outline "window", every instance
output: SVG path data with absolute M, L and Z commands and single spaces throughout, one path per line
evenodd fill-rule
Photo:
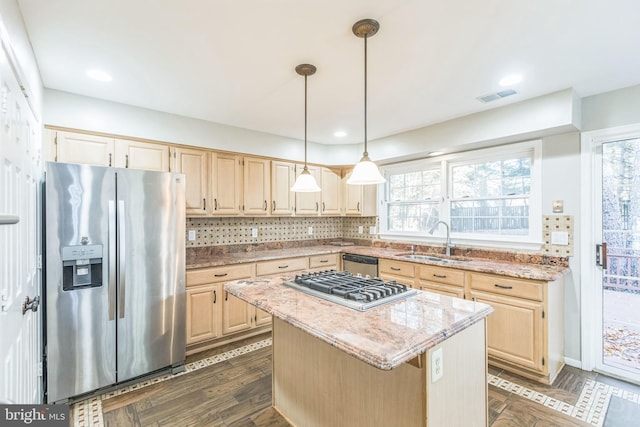
M 381 213 L 381 233 L 382 237 L 405 236 L 430 239 L 429 230 L 440 220 L 447 222 L 450 226 L 452 237 L 464 240 L 540 242 L 540 191 L 541 181 L 538 161 L 540 141 L 534 141 L 496 148 L 466 152 L 439 159 L 427 159 L 388 166 L 382 169 L 387 178 Z M 444 226 L 437 231 L 443 234 Z

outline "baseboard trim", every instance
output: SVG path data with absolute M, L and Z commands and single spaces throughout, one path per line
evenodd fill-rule
M 577 368 L 582 369 L 582 362 L 579 360 L 578 360 L 571 358 L 565 357 L 564 359 L 566 365 Z

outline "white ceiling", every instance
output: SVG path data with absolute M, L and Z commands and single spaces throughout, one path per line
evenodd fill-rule
M 380 32 L 368 40 L 369 74 L 368 130 L 370 140 L 571 87 L 582 97 L 640 83 L 640 0 L 182 0 L 18 0 L 45 87 L 299 139 L 303 138 L 304 79 L 295 73 L 294 66 L 307 62 L 318 66 L 318 72 L 309 78 L 309 140 L 321 143 L 355 143 L 363 141 L 363 40 L 353 35 L 351 25 L 364 17 L 380 21 Z M 497 84 L 504 73 L 522 73 L 525 79 L 514 87 L 519 94 L 486 105 L 474 98 L 504 89 Z M 110 84 L 93 81 L 84 76 L 87 68 L 102 68 L 114 77 Z M 336 139 L 332 133 L 342 128 L 349 136 Z

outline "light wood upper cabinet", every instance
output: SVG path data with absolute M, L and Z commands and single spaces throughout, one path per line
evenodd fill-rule
M 295 211 L 296 215 L 311 215 L 315 216 L 320 215 L 320 208 L 322 200 L 321 197 L 324 190 L 320 192 L 303 192 L 295 193 Z M 313 176 L 317 183 L 322 187 L 321 182 L 322 182 L 321 167 L 313 166 L 308 166 L 309 173 Z M 305 165 L 296 165 L 296 179 L 302 172 Z
M 114 166 L 114 159 L 115 139 L 106 137 L 84 134 L 61 131 L 52 131 L 54 145 L 56 154 L 55 158 L 57 162 L 76 163 L 103 166 Z
M 321 215 L 341 215 L 341 179 L 340 174 L 328 168 L 323 167 L 321 170 L 321 186 L 322 190 L 321 195 Z
M 230 216 L 242 214 L 242 157 L 238 155 L 219 153 L 215 152 L 211 154 L 211 175 L 209 181 L 212 188 L 212 192 L 210 210 L 213 215 Z
M 343 183 L 345 215 L 350 216 L 377 216 L 377 185 L 351 185 L 347 184 L 347 181 L 350 176 L 351 172 L 348 172 L 343 179 Z
M 170 154 L 168 145 L 136 141 L 119 139 L 115 141 L 115 167 L 169 172 L 170 168 Z
M 254 216 L 265 216 L 270 214 L 270 160 L 261 158 L 251 157 L 244 157 L 243 192 L 244 214 Z
M 164 144 L 106 137 L 80 133 L 53 130 L 49 132 L 54 137 L 55 161 L 85 164 L 156 171 L 170 171 L 170 153 L 169 146 Z
M 275 160 L 271 162 L 271 215 L 293 215 L 295 208 L 295 194 L 290 189 L 293 185 L 295 181 L 295 165 L 292 163 Z
M 186 209 L 187 216 L 201 216 L 208 214 L 207 206 L 211 201 L 206 199 L 209 197 L 208 176 L 208 164 L 209 155 L 207 151 L 201 150 L 178 147 L 173 147 L 175 165 L 174 171 L 185 174 L 186 178 L 186 189 L 185 193 Z

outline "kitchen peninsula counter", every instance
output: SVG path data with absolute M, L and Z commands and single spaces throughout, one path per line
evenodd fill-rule
M 293 278 L 284 274 L 229 282 L 224 290 L 273 315 L 273 406 L 295 426 L 355 425 L 380 426 L 487 426 L 487 365 L 485 317 L 493 311 L 490 305 L 424 292 L 362 312 L 335 304 L 298 291 L 282 283 Z M 443 378 L 433 380 L 434 351 L 442 351 L 439 368 Z

